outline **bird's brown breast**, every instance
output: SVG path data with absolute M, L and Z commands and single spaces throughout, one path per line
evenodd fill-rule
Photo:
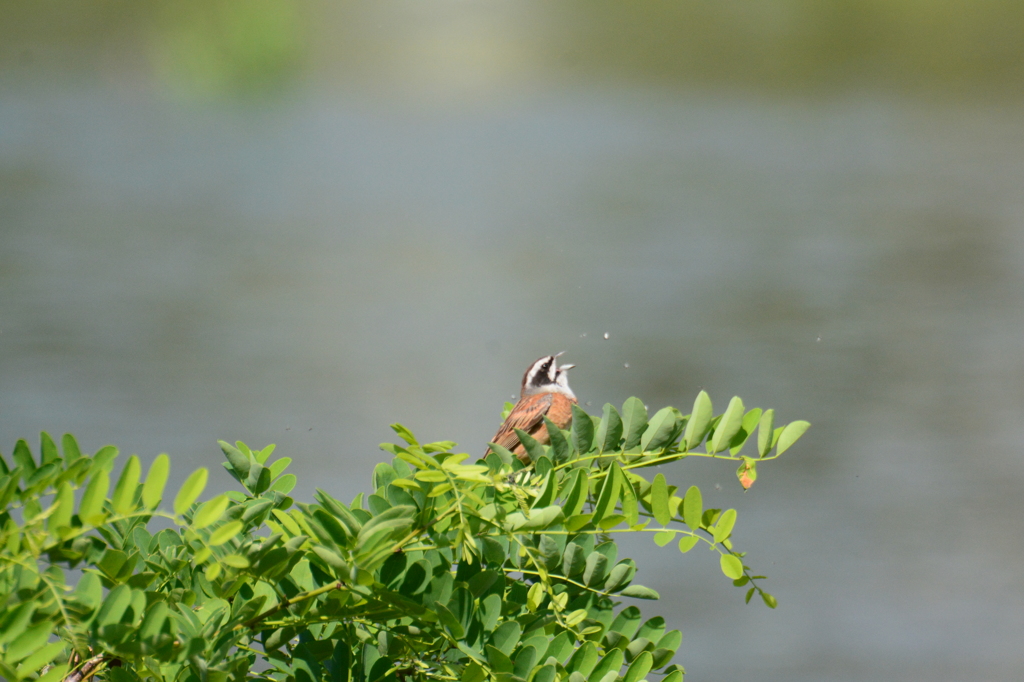
M 552 393 L 545 396 L 550 396 L 550 401 L 546 410 L 537 414 L 535 423 L 531 424 L 529 428 L 523 429 L 539 442 L 546 445 L 551 441 L 543 416 L 547 416 L 551 421 L 561 429 L 567 428 L 572 420 L 572 405 L 577 402 L 559 393 Z M 512 441 L 507 447 L 525 463 L 529 463 L 530 459 L 524 446 L 512 430 Z
M 561 429 L 567 428 L 572 420 L 572 407 L 577 401 L 559 393 L 554 393 L 552 403 L 547 413 L 548 418 Z M 545 442 L 547 442 L 547 433 L 545 428 Z

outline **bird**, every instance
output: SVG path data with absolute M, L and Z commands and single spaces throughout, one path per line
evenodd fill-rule
M 571 364 L 558 366 L 556 361 L 565 351 L 540 358 L 530 365 L 522 379 L 520 398 L 490 442 L 501 446 L 512 452 L 525 464 L 529 464 L 531 460 L 515 431 L 519 429 L 528 433 L 540 443 L 547 444 L 550 439 L 543 417 L 546 416 L 561 429 L 567 428 L 572 422 L 572 405 L 579 403 L 568 383 L 567 371 L 575 366 Z M 489 447 L 485 456 L 493 450 Z

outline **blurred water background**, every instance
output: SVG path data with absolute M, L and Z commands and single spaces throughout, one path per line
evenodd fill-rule
M 743 602 L 710 555 L 630 542 L 642 583 L 661 591 L 662 601 L 640 605 L 685 632 L 679 657 L 691 680 L 1012 680 L 1024 669 L 1024 538 L 1022 534 L 1024 339 L 1024 4 L 774 0 L 708 3 L 514 2 L 349 3 L 212 0 L 164 4 L 121 1 L 26 3 L 0 1 L 0 450 L 9 455 L 16 438 L 72 431 L 90 452 L 109 442 L 148 461 L 167 450 L 179 481 L 195 466 L 210 466 L 214 488 L 230 486 L 215 441 L 240 439 L 294 458 L 301 499 L 319 485 L 347 499 L 366 488 L 392 421 L 401 421 L 426 440 L 454 439 L 480 453 L 530 361 L 565 349 L 576 392 L 592 413 L 632 395 L 685 411 L 704 387 L 722 410 L 731 395 L 815 426 L 743 494 L 727 463 L 686 461 L 666 473 L 679 485 L 701 484 L 710 505 L 740 509 L 736 541 L 781 603 L 776 611 Z

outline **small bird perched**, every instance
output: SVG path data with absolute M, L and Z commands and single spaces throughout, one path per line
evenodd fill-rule
M 515 431 L 519 429 L 526 432 L 543 444 L 549 443 L 549 435 L 542 417 L 546 416 L 561 429 L 567 428 L 572 420 L 572 405 L 578 402 L 568 383 L 567 370 L 574 368 L 573 364 L 557 366 L 556 360 L 563 352 L 557 354 L 540 358 L 529 367 L 523 376 L 520 398 L 491 441 L 513 452 L 525 464 L 530 464 L 530 458 Z

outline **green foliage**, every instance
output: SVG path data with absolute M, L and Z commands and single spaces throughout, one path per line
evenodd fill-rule
M 682 497 L 661 472 L 648 481 L 642 470 L 692 456 L 733 459 L 747 472 L 790 446 L 808 428 L 805 421 L 775 428 L 773 411 L 744 411 L 736 397 L 722 417 L 712 418 L 711 401 L 702 391 L 691 418 L 670 407 L 649 418 L 643 402 L 631 397 L 620 411 L 607 404 L 599 421 L 576 407 L 572 431 L 551 430 L 551 444 L 530 443 L 530 467 L 504 451 L 473 462 L 450 442 L 420 444 L 404 426 L 392 426 L 404 443 L 381 445 L 395 458 L 374 468 L 371 493 L 346 504 L 320 489 L 312 503 L 298 503 L 288 496 L 296 482 L 286 457 L 270 462 L 273 446 L 257 451 L 241 443 L 221 443 L 227 470 L 242 487 L 199 502 L 209 474 L 204 468 L 193 472 L 176 492 L 166 490 L 171 460 L 159 455 L 144 476 L 135 455 L 112 477 L 117 450 L 109 445 L 88 457 L 69 434 L 58 445 L 44 432 L 38 462 L 24 441 L 17 442 L 10 462 L 0 459 L 0 674 L 4 679 L 217 682 L 251 679 L 291 682 L 431 679 L 470 682 L 642 681 L 653 671 L 679 682 L 684 670 L 671 662 L 682 638 L 659 617 L 644 619 L 636 605 L 622 606 L 622 598 L 658 599 L 656 591 L 635 583 L 636 562 L 617 556 L 616 533 L 649 533 L 659 547 L 676 541 L 682 553 L 701 543 L 719 554 L 722 574 L 775 607 L 730 540 L 737 517 L 736 510 L 704 509 L 700 490 L 691 486 Z M 756 428 L 758 453 L 751 457 L 737 454 Z M 69 585 L 66 570 L 77 569 L 77 582 Z

